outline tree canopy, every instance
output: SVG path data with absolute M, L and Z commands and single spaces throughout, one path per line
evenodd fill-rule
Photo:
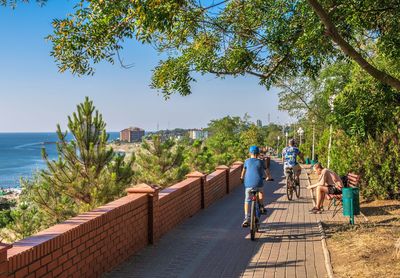
M 166 58 L 159 63 L 154 72 L 151 86 L 162 91 L 167 98 L 172 92 L 187 95 L 191 93 L 190 83 L 194 81 L 193 71 L 203 74 L 210 73 L 222 77 L 229 75 L 235 76 L 248 74 L 258 76 L 260 83 L 268 87 L 290 76 L 306 75 L 314 78 L 323 66 L 339 59 L 352 59 L 369 74 L 384 84 L 400 90 L 399 72 L 400 32 L 397 19 L 400 15 L 400 4 L 398 0 L 375 1 L 371 0 L 302 0 L 298 1 L 278 0 L 222 0 L 218 1 L 170 0 L 161 1 L 155 0 L 132 1 L 128 0 L 113 1 L 93 0 L 89 1 L 81 0 L 74 13 L 66 18 L 54 20 L 54 33 L 48 37 L 53 43 L 52 54 L 57 61 L 60 71 L 69 70 L 75 74 L 94 74 L 94 64 L 104 60 L 114 63 L 119 57 L 118 53 L 124 41 L 133 38 L 145 43 L 150 43 L 159 51 L 167 54 Z M 389 67 L 375 63 L 373 57 L 384 56 L 388 59 Z M 373 42 L 373 48 L 368 46 Z

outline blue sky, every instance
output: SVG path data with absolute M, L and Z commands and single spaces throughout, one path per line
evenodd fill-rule
M 112 65 L 105 63 L 97 64 L 95 76 L 78 77 L 67 73 L 59 73 L 55 62 L 49 54 L 52 45 L 43 38 L 52 32 L 51 21 L 55 18 L 63 18 L 67 13 L 72 12 L 73 2 L 65 0 L 49 0 L 48 4 L 41 8 L 34 4 L 21 4 L 15 9 L 0 7 L 0 102 L 0 132 L 29 132 L 54 131 L 57 123 L 65 127 L 67 118 L 75 109 L 77 104 L 83 101 L 85 96 L 89 96 L 102 114 L 110 131 L 118 131 L 129 126 L 138 126 L 148 130 L 156 130 L 158 124 L 160 129 L 180 127 L 182 128 L 205 127 L 210 120 L 220 118 L 227 115 L 242 116 L 247 112 L 253 121 L 260 119 L 266 124 L 269 113 L 271 122 L 287 123 L 291 120 L 288 115 L 277 110 L 278 99 L 276 90 L 267 91 L 264 87 L 259 86 L 256 78 L 248 76 L 235 79 L 231 78 L 220 80 L 211 75 L 199 77 L 192 87 L 193 94 L 187 97 L 174 96 L 166 102 L 158 92 L 149 88 L 151 71 L 161 58 L 151 47 L 132 41 L 128 43 L 122 54 L 125 62 L 135 64 L 131 69 L 123 69 L 118 64 Z

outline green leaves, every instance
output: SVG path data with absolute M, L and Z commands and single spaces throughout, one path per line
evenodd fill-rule
M 161 89 L 164 96 L 167 100 L 173 93 L 178 93 L 184 96 L 191 94 L 190 86 L 190 82 L 195 81 L 190 75 L 190 70 L 189 65 L 184 58 L 169 58 L 168 60 L 160 62 L 154 71 L 152 79 L 151 87 L 154 88 Z
M 142 182 L 150 184 L 155 184 L 159 186 L 166 187 L 171 185 L 175 182 L 182 180 L 187 173 L 189 173 L 189 168 L 184 162 L 184 145 L 171 139 L 162 140 L 161 136 L 152 136 L 150 140 L 144 140 L 140 148 L 136 154 L 137 159 L 134 167 L 135 169 L 135 179 L 138 184 Z
M 125 161 L 124 156 L 116 154 L 107 145 L 108 136 L 105 129 L 106 125 L 101 115 L 90 100 L 86 97 L 84 102 L 77 106 L 77 111 L 67 118 L 69 131 L 62 132 L 58 124 L 57 129 L 58 140 L 57 144 L 58 159 L 50 160 L 45 150 L 42 151 L 43 157 L 47 164 L 47 168 L 35 174 L 33 178 L 21 181 L 22 193 L 20 197 L 20 205 L 10 211 L 10 220 L 7 224 L 8 234 L 14 236 L 9 238 L 10 241 L 22 238 L 47 227 L 65 220 L 77 214 L 94 208 L 124 195 L 124 189 L 131 183 L 133 174 L 132 167 L 134 156 L 129 161 Z

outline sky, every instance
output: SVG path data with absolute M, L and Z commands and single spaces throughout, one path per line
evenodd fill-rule
M 52 32 L 51 21 L 56 18 L 63 18 L 73 11 L 73 1 L 63 0 L 49 0 L 45 7 L 40 7 L 35 3 L 21 4 L 15 9 L 0 7 L 0 132 L 48 132 L 55 131 L 57 122 L 65 129 L 68 115 L 76 110 L 76 105 L 84 100 L 88 95 L 107 123 L 107 131 L 118 131 L 130 126 L 137 126 L 149 131 L 160 129 L 185 128 L 199 128 L 206 127 L 209 121 L 227 116 L 242 116 L 247 112 L 254 123 L 258 118 L 267 125 L 269 113 L 271 122 L 285 124 L 291 121 L 287 113 L 278 111 L 278 89 L 267 90 L 258 84 L 257 78 L 249 76 L 234 78 L 217 79 L 212 75 L 199 76 L 196 83 L 192 84 L 192 95 L 184 97 L 177 95 L 166 101 L 161 94 L 149 87 L 152 71 L 162 57 L 151 47 L 134 41 L 128 41 L 122 53 L 122 57 L 126 64 L 134 64 L 132 68 L 124 69 L 117 63 L 113 65 L 103 62 L 97 65 L 95 76 L 75 77 L 70 72 L 59 73 L 56 63 L 50 55 L 51 43 L 44 38 Z

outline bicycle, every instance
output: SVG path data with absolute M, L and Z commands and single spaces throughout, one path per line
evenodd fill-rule
M 287 167 L 286 169 L 285 167 L 286 175 L 286 192 L 288 200 L 292 200 L 293 198 L 293 192 L 295 192 L 297 198 L 301 197 L 300 196 L 300 184 L 298 180 L 294 178 L 293 168 L 289 167 Z
M 251 208 L 250 206 L 251 211 L 250 218 L 250 230 L 251 240 L 254 241 L 256 232 L 258 232 L 261 214 L 260 203 L 259 204 L 258 191 L 259 193 L 258 188 L 253 188 L 250 190 Z

